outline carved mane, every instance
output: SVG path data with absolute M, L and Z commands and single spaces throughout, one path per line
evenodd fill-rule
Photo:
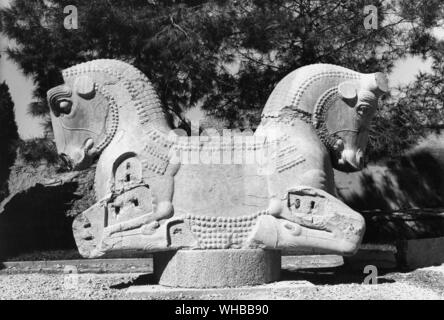
M 364 74 L 339 66 L 328 64 L 315 64 L 302 67 L 292 72 L 280 81 L 270 96 L 264 108 L 262 115 L 262 120 L 265 124 L 268 120 L 294 125 L 294 120 L 299 119 L 313 126 L 316 131 L 319 138 L 330 151 L 335 143 L 339 138 L 336 134 L 332 134 L 328 132 L 325 121 L 327 111 L 339 97 L 338 90 L 338 85 L 342 82 L 349 80 L 360 80 L 370 75 Z
M 123 96 L 109 94 L 112 90 L 109 91 L 105 88 L 112 85 L 124 88 L 131 97 L 131 101 L 134 105 L 139 119 L 139 124 L 143 127 L 144 131 L 151 131 L 152 125 L 161 121 L 165 121 L 166 117 L 165 112 L 161 106 L 160 100 L 151 82 L 141 71 L 129 64 L 121 61 L 110 59 L 99 59 L 83 63 L 74 66 L 63 70 L 62 72 L 64 80 L 68 83 L 74 80 L 81 75 L 90 75 L 94 80 L 96 87 L 100 92 L 104 93 L 110 103 L 110 108 L 114 104 L 120 107 L 129 102 Z
M 307 116 L 313 115 L 313 124 L 315 124 L 317 118 L 324 109 L 324 105 L 331 99 L 331 95 L 334 95 L 335 87 L 341 82 L 346 80 L 361 79 L 361 74 L 352 70 L 339 66 L 328 64 L 314 64 L 302 67 L 292 72 L 282 79 L 277 85 L 270 96 L 262 112 L 262 118 L 277 118 L 281 116 L 283 112 L 286 113 L 293 111 L 301 111 Z

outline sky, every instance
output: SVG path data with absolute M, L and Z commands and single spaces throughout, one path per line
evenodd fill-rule
M 32 79 L 25 77 L 16 64 L 6 58 L 8 57 L 4 52 L 9 45 L 9 41 L 0 33 L 0 82 L 6 81 L 10 91 L 15 107 L 15 114 L 20 136 L 25 139 L 44 135 L 40 123 L 41 120 L 31 117 L 27 112 L 28 108 L 27 107 L 32 100 L 32 91 L 34 86 Z M 3 6 L 9 2 L 9 0 L 0 0 L 0 6 Z
M 16 64 L 8 59 L 4 51 L 11 44 L 10 41 L 0 34 L 0 82 L 6 81 L 10 91 L 15 107 L 15 113 L 20 137 L 26 139 L 43 136 L 43 132 L 41 124 L 41 119 L 33 117 L 28 113 L 28 106 L 32 100 L 32 93 L 34 85 L 32 80 L 24 75 Z M 414 81 L 416 74 L 421 71 L 424 72 L 430 71 L 431 67 L 431 60 L 422 60 L 420 57 L 410 57 L 396 62 L 392 71 L 389 75 L 390 86 L 394 87 Z M 199 120 L 204 116 L 201 110 L 195 108 L 187 111 L 187 116 L 192 120 Z M 444 40 L 444 28 L 435 29 L 435 35 Z M 10 0 L 0 0 L 0 6 L 7 4 Z

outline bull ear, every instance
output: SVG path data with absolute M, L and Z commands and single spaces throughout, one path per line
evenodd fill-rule
M 357 88 L 355 84 L 350 81 L 346 81 L 339 84 L 338 89 L 339 96 L 343 99 L 347 101 L 355 100 L 357 97 Z
M 95 85 L 93 79 L 88 76 L 84 75 L 76 78 L 74 85 L 74 87 L 78 95 L 86 99 L 90 99 L 94 97 L 95 91 Z

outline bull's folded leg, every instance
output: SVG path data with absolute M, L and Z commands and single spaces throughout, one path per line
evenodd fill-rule
M 161 211 L 151 212 L 135 218 L 111 225 L 105 228 L 103 232 L 104 236 L 110 236 L 113 234 L 121 232 L 135 229 L 152 223 L 158 226 L 158 220 L 170 217 L 170 214 L 166 214 L 163 210 Z M 164 206 L 167 207 L 167 205 Z
M 102 202 L 103 203 L 97 203 L 81 213 L 77 215 L 73 222 L 72 228 L 74 237 L 80 254 L 84 257 L 92 258 L 96 251 L 96 249 L 100 244 L 105 223 L 107 209 L 106 204 Z
M 153 233 L 141 227 L 148 226 L 153 230 L 158 227 L 158 221 L 164 219 L 171 217 L 173 212 L 172 202 L 164 201 L 156 204 L 154 212 L 143 214 L 134 218 L 115 223 L 107 226 L 107 207 L 106 203 L 97 203 L 77 216 L 73 223 L 74 236 L 79 250 L 82 256 L 91 258 L 100 256 L 104 254 L 109 246 L 104 244 L 110 241 L 106 240 L 116 234 L 141 228 L 141 233 Z M 129 208 L 128 210 L 138 210 Z
M 296 248 L 312 248 L 343 255 L 351 255 L 355 253 L 362 239 L 365 229 L 365 222 L 362 216 L 350 208 L 338 199 L 324 191 L 310 187 L 301 186 L 290 189 L 282 199 L 280 209 L 259 219 L 251 239 L 252 243 L 261 246 L 277 248 L 291 247 Z
M 315 250 L 320 253 L 327 253 L 343 255 L 353 255 L 359 247 L 362 238 L 358 236 L 345 238 L 326 231 L 307 228 L 296 223 L 276 218 L 272 216 L 261 216 L 258 220 L 256 227 L 251 235 L 247 245 L 249 247 L 256 247 L 272 249 L 289 249 L 287 248 Z
M 102 238 L 100 245 L 93 254 L 97 254 L 100 252 L 114 252 L 137 251 L 143 250 L 144 251 L 152 251 L 163 250 L 168 245 L 167 238 L 166 223 L 162 227 L 156 222 L 151 223 L 157 225 L 152 228 L 153 232 L 148 234 L 143 230 L 146 225 L 126 230 L 120 230 L 120 231 Z

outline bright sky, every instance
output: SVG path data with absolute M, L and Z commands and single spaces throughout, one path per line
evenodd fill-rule
M 8 46 L 8 40 L 0 33 L 0 82 L 6 81 L 6 82 L 9 87 L 12 98 L 14 102 L 15 108 L 16 121 L 18 126 L 20 136 L 24 139 L 43 135 L 42 128 L 40 124 L 40 120 L 32 117 L 27 112 L 28 108 L 27 107 L 32 100 L 33 80 L 26 78 L 15 64 L 8 60 L 4 51 Z M 9 0 L 0 0 L 0 6 L 3 6 L 9 2 Z
M 8 40 L 0 34 L 0 82 L 6 81 L 9 87 L 11 95 L 15 105 L 16 120 L 18 127 L 20 136 L 25 139 L 44 135 L 40 124 L 41 120 L 37 118 L 33 117 L 28 114 L 28 106 L 32 100 L 32 91 L 34 86 L 32 79 L 25 77 L 16 64 L 9 60 L 3 52 L 8 46 Z M 416 74 L 420 71 L 426 72 L 430 70 L 431 61 L 423 60 L 417 57 L 413 57 L 400 60 L 395 64 L 393 71 L 389 76 L 391 86 L 395 87 L 401 84 L 406 84 L 414 80 Z M 203 115 L 201 111 L 197 109 L 191 110 L 186 114 L 193 120 L 199 120 Z M 434 31 L 439 38 L 444 39 L 444 27 Z M 7 4 L 10 0 L 0 0 L 0 6 Z

